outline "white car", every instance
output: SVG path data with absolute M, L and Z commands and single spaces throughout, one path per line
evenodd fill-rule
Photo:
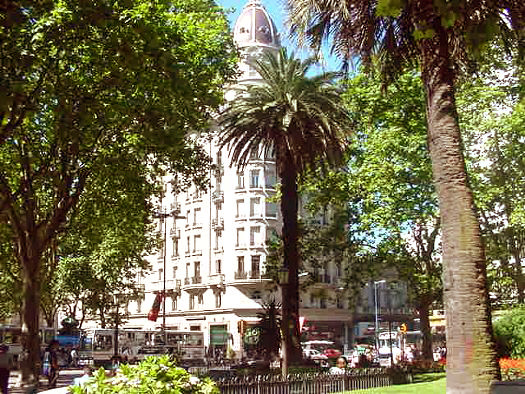
M 303 352 L 304 357 L 308 359 L 315 360 L 327 360 L 328 358 L 326 355 L 322 354 L 319 350 L 315 349 L 304 349 Z

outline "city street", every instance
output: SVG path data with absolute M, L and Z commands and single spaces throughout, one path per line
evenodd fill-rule
M 74 378 L 82 376 L 82 369 L 64 369 L 60 371 L 57 387 L 64 387 L 68 386 L 72 384 Z M 18 371 L 12 371 L 10 376 L 9 383 L 9 394 L 25 394 L 24 388 L 16 387 L 16 383 L 18 379 Z M 47 378 L 44 376 L 40 376 L 40 386 L 37 391 L 40 392 L 48 390 L 47 385 Z

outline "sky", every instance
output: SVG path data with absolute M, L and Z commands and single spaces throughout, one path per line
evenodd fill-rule
M 282 45 L 288 48 L 289 51 L 293 50 L 296 54 L 302 58 L 309 56 L 307 50 L 299 50 L 295 44 L 288 38 L 288 33 L 284 26 L 284 24 L 286 17 L 285 9 L 283 0 L 262 0 L 262 4 L 268 12 L 276 25 L 278 32 L 279 30 Z M 216 0 L 217 4 L 227 9 L 233 9 L 233 12 L 228 14 L 231 27 L 232 27 L 244 6 L 248 3 L 248 0 Z M 319 67 L 319 71 L 337 71 L 341 63 L 333 57 L 327 56 L 329 50 L 325 47 L 324 52 L 327 59 L 326 68 Z

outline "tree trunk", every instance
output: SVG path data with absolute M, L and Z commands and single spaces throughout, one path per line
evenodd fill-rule
M 430 307 L 431 303 L 427 302 L 420 302 L 417 308 L 420 320 L 420 328 L 422 335 L 422 346 L 421 353 L 424 360 L 433 360 L 433 351 L 431 330 L 430 323 L 429 315 Z
M 40 349 L 39 326 L 40 285 L 40 254 L 28 252 L 31 257 L 26 257 L 22 263 L 23 269 L 23 293 L 22 316 L 22 341 L 24 352 L 21 365 L 22 373 L 22 384 L 26 387 L 34 386 L 38 384 L 40 369 Z
M 491 321 L 486 283 L 486 266 L 478 219 L 475 212 L 472 194 L 467 178 L 454 96 L 454 82 L 455 76 L 449 61 L 450 56 L 446 31 L 442 27 L 438 20 L 433 26 L 436 32 L 434 38 L 421 40 L 420 51 L 422 78 L 427 94 L 428 141 L 432 164 L 434 181 L 437 191 L 442 222 L 444 302 L 446 313 L 447 347 L 447 393 L 489 393 L 491 381 L 499 377 L 499 370 L 492 337 Z
M 283 227 L 282 231 L 283 239 L 284 268 L 288 270 L 288 280 L 286 285 L 282 286 L 282 326 L 283 344 L 286 348 L 284 352 L 284 362 L 286 370 L 289 365 L 300 363 L 302 359 L 302 351 L 300 342 L 299 323 L 299 283 L 298 278 L 299 262 L 298 239 L 298 205 L 297 174 L 293 169 L 293 165 L 284 165 L 280 175 L 282 186 L 281 209 L 283 220 Z

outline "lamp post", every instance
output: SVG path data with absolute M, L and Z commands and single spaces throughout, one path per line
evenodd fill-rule
M 154 214 L 154 217 L 162 220 L 163 226 L 163 283 L 162 300 L 163 304 L 162 309 L 163 309 L 162 322 L 161 331 L 162 329 L 163 339 L 164 343 L 166 343 L 166 338 L 164 338 L 165 329 L 166 325 L 166 257 L 167 235 L 167 218 L 171 216 L 175 219 L 174 220 L 181 218 L 186 218 L 183 216 L 177 215 L 178 210 L 168 211 L 164 208 L 163 210 Z
M 379 281 L 374 281 L 374 293 L 375 313 L 375 331 L 374 329 L 375 337 L 375 343 L 376 351 L 377 353 L 379 348 L 378 343 L 378 333 L 379 329 L 378 316 L 378 302 L 377 285 L 386 282 L 386 280 L 381 280 Z

